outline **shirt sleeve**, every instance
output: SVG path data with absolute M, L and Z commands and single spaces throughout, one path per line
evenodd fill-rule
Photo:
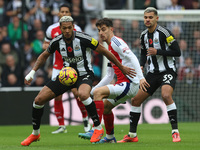
M 112 68 L 110 63 L 108 63 L 107 69 L 107 73 L 106 74 L 103 78 L 96 86 L 92 88 L 91 93 L 92 96 L 94 91 L 94 90 L 99 87 L 101 87 L 107 85 L 113 80 L 114 76 L 115 72 L 114 74 L 114 69 Z
M 59 46 L 59 43 L 54 41 L 51 41 L 49 47 L 47 49 L 48 52 L 52 54 L 56 51 Z
M 147 58 L 146 54 L 147 56 L 147 52 L 144 42 L 144 36 L 141 35 L 140 38 L 141 51 L 140 58 L 140 66 L 143 66 L 144 67 L 146 63 L 147 59 Z
M 177 41 L 176 40 L 174 36 L 171 32 L 172 31 L 166 30 L 169 32 L 169 36 L 165 36 L 165 34 L 163 34 L 165 37 L 165 41 L 169 47 L 167 50 L 163 50 L 159 49 L 157 51 L 157 55 L 170 56 L 172 56 L 179 57 L 181 54 L 180 48 Z

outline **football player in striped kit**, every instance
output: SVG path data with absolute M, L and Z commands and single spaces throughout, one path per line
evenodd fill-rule
M 54 107 L 55 115 L 58 121 L 59 125 L 58 129 L 57 130 L 52 132 L 52 134 L 62 133 L 66 133 L 67 131 L 66 127 L 64 123 L 64 110 L 63 106 L 62 95 L 58 95 L 60 96 L 55 97 L 54 102 Z M 45 40 L 43 44 L 43 49 L 47 49 L 51 40 L 55 38 L 57 36 L 61 34 L 60 26 L 59 22 L 58 22 L 49 26 L 46 31 L 46 35 Z M 74 88 L 70 90 L 72 91 L 82 114 L 82 115 L 84 126 L 85 133 L 89 131 L 91 127 L 88 121 L 88 117 L 87 112 L 84 105 L 83 104 L 78 98 L 77 88 Z M 63 63 L 62 56 L 56 51 L 53 55 L 53 63 L 52 80 L 54 81 L 62 68 L 63 68 Z M 71 16 L 71 6 L 68 4 L 62 4 L 59 8 L 59 13 L 58 15 L 60 19 L 63 16 Z M 74 30 L 77 31 L 82 31 L 80 27 L 78 25 L 74 24 Z M 102 106 L 97 105 L 97 107 L 99 107 L 101 108 Z
M 180 142 L 181 140 L 179 133 L 178 126 L 177 113 L 177 109 L 175 103 L 172 98 L 172 94 L 174 89 L 177 76 L 175 62 L 175 57 L 179 57 L 181 54 L 179 46 L 173 34 L 167 29 L 157 24 L 159 17 L 156 9 L 152 7 L 148 7 L 144 12 L 144 23 L 147 29 L 142 32 L 140 37 L 141 39 L 141 55 L 140 64 L 142 69 L 143 69 L 147 61 L 148 65 L 146 79 L 150 86 L 147 90 L 147 92 L 143 92 L 142 90 L 139 90 L 138 94 L 133 98 L 131 100 L 132 105 L 130 113 L 130 127 L 129 134 L 124 136 L 124 138 L 118 143 L 127 142 L 138 142 L 136 131 L 141 112 L 141 104 L 150 96 L 161 86 L 161 92 L 162 98 L 167 107 L 167 111 L 171 125 L 172 129 L 172 134 L 173 142 Z

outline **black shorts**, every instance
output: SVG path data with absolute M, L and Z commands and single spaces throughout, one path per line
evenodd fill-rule
M 151 73 L 149 72 L 146 76 L 145 78 L 146 80 L 150 85 L 150 86 L 151 87 L 147 88 L 147 92 L 151 95 L 153 95 L 154 92 L 161 86 L 166 85 L 166 84 L 171 86 L 174 90 L 175 88 L 176 81 L 177 75 L 177 73 L 173 71 L 169 70 L 171 71 L 166 71 L 159 73 Z
M 70 86 L 66 86 L 60 83 L 59 78 L 58 80 L 58 76 L 57 76 L 55 81 L 50 80 L 46 85 L 48 87 L 55 93 L 56 97 L 66 92 L 67 91 L 71 90 L 72 88 L 76 88 L 78 89 L 81 84 L 88 84 L 92 89 L 92 85 L 94 78 L 94 74 L 92 73 L 84 75 L 83 76 L 79 76 L 77 81 L 74 85 Z

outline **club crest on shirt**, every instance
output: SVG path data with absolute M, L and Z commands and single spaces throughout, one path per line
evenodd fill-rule
M 158 44 L 159 42 L 157 38 L 154 39 L 154 44 Z
M 77 44 L 75 47 L 75 51 L 79 51 L 80 49 L 80 48 Z

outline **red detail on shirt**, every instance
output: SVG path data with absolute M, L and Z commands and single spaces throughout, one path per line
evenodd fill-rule
M 152 44 L 153 42 L 153 40 L 151 39 L 149 39 L 149 43 Z
M 121 83 L 122 82 L 126 82 L 130 83 L 129 79 L 125 76 L 122 72 L 114 63 L 110 62 L 112 66 L 112 68 L 113 68 L 115 73 L 117 77 L 117 82 L 115 84 Z M 113 53 L 116 58 L 117 58 L 120 63 L 122 63 L 122 60 L 117 52 L 115 51 L 114 50 L 111 45 L 111 42 L 108 47 L 108 50 L 112 53 Z
M 72 50 L 72 47 L 68 46 L 70 47 L 67 47 L 68 52 L 72 52 L 73 48 Z
M 55 59 L 54 61 L 53 68 L 60 70 L 63 68 L 63 60 L 61 54 L 56 50 L 54 55 Z M 51 30 L 51 35 L 52 39 L 61 34 L 60 26 L 59 25 L 57 26 Z M 75 31 L 76 31 L 75 27 L 74 30 Z M 72 52 L 72 47 L 71 50 Z

